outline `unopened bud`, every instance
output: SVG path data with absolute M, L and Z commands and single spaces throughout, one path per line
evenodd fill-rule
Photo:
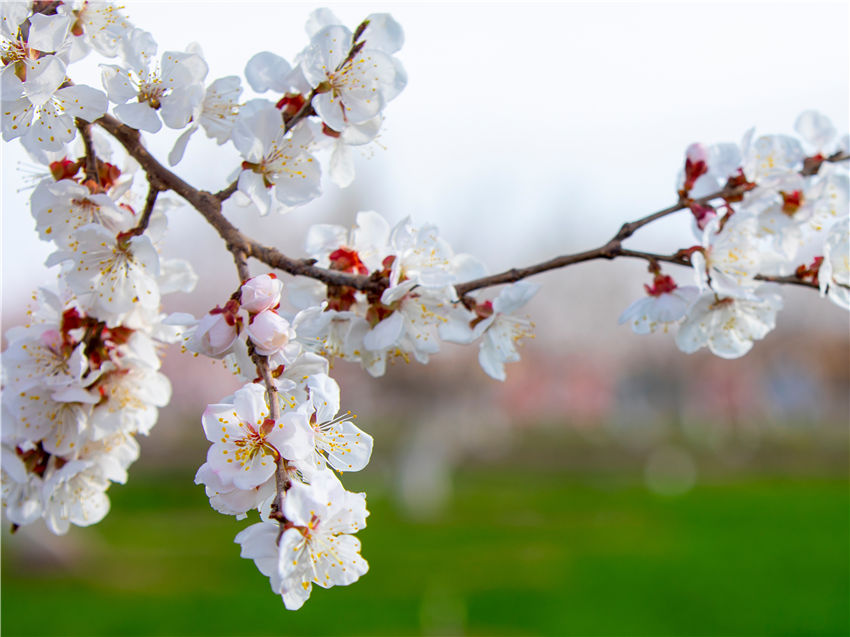
M 250 279 L 243 284 L 241 288 L 241 306 L 251 314 L 255 314 L 275 308 L 280 302 L 280 298 L 283 286 L 282 282 L 272 274 L 264 274 Z

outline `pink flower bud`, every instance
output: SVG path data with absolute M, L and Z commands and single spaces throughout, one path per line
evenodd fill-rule
M 716 209 L 709 205 L 703 205 L 695 202 L 690 205 L 690 209 L 696 221 L 697 225 L 700 230 L 704 230 L 711 221 L 717 217 L 717 213 Z
M 690 191 L 697 179 L 704 174 L 708 172 L 708 151 L 701 143 L 693 143 L 686 150 L 685 174 L 684 191 L 686 192 Z
M 708 152 L 704 145 L 700 143 L 692 143 L 686 150 L 686 159 L 695 164 L 701 162 L 708 163 Z
M 272 274 L 266 274 L 252 278 L 242 285 L 241 292 L 241 306 L 253 315 L 276 307 L 279 303 L 282 290 L 282 282 Z
M 222 313 L 206 314 L 199 322 L 194 333 L 187 344 L 188 349 L 212 357 L 219 358 L 227 354 L 238 336 L 238 325 L 228 323 L 228 314 Z
M 265 310 L 254 316 L 252 320 L 246 329 L 248 335 L 255 347 L 256 352 L 262 355 L 267 356 L 274 354 L 286 346 L 290 339 L 294 337 L 294 332 L 291 328 L 289 322 L 271 310 Z

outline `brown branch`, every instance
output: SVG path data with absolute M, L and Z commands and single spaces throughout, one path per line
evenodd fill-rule
M 243 234 L 221 212 L 223 197 L 196 189 L 158 162 L 142 144 L 139 132 L 123 124 L 110 115 L 106 115 L 95 122 L 112 134 L 139 163 L 148 175 L 151 181 L 180 195 L 200 213 L 225 241 L 228 249 L 238 261 L 252 257 L 271 267 L 296 275 L 309 277 L 330 285 L 350 287 L 362 291 L 380 295 L 387 286 L 387 281 L 380 277 L 353 274 L 317 267 L 314 259 L 292 259 L 273 247 L 265 246 Z M 454 287 L 461 298 L 473 290 L 506 283 L 512 283 L 536 274 L 591 260 L 627 257 L 669 262 L 680 265 L 688 265 L 688 260 L 678 255 L 660 255 L 624 249 L 621 242 L 630 237 L 640 228 L 658 219 L 688 207 L 692 202 L 703 204 L 720 197 L 728 199 L 742 195 L 748 188 L 747 184 L 726 188 L 694 200 L 681 200 L 674 205 L 623 225 L 609 242 L 598 248 L 574 254 L 560 256 L 525 268 L 513 268 L 501 273 L 459 284 Z M 836 153 L 820 162 L 846 161 L 850 156 L 844 153 Z M 308 101 L 290 121 L 293 125 L 298 118 L 306 116 Z M 239 274 L 245 280 L 243 274 L 248 271 L 246 266 Z M 232 183 L 223 193 L 235 187 Z
M 357 275 L 316 267 L 314 259 L 292 259 L 275 248 L 266 246 L 246 236 L 221 213 L 222 203 L 213 193 L 196 189 L 163 165 L 151 155 L 141 142 L 139 132 L 123 124 L 110 115 L 106 115 L 95 122 L 109 132 L 141 166 L 148 175 L 149 179 L 163 189 L 170 189 L 183 198 L 203 216 L 225 242 L 230 253 L 242 252 L 244 258 L 252 257 L 271 267 L 296 275 L 309 277 L 331 285 L 345 286 L 380 294 L 386 286 L 384 281 L 364 275 Z
M 63 2 L 56 0 L 35 0 L 33 3 L 32 10 L 33 14 L 55 15 L 59 6 L 63 5 Z
M 455 285 L 458 296 L 462 298 L 471 291 L 500 284 L 512 283 L 539 273 L 597 259 L 613 259 L 619 257 L 630 257 L 669 262 L 680 265 L 689 265 L 690 261 L 685 257 L 677 255 L 657 255 L 629 250 L 622 248 L 621 242 L 630 237 L 640 228 L 652 222 L 689 207 L 692 203 L 703 204 L 719 198 L 728 200 L 738 198 L 752 187 L 746 184 L 728 187 L 696 199 L 681 199 L 675 204 L 631 222 L 624 223 L 609 242 L 598 248 L 584 252 L 556 257 L 534 265 L 523 268 L 513 268 L 504 272 Z M 808 165 L 800 172 L 804 175 L 815 175 L 822 164 L 847 161 L 850 157 L 847 153 L 838 152 L 828 157 L 820 159 L 813 164 Z M 792 277 L 774 277 L 759 279 L 815 287 Z
M 139 224 L 128 233 L 135 235 L 142 235 L 148 227 L 159 192 L 162 190 L 154 181 L 149 180 L 149 187 L 144 208 L 140 217 Z
M 247 257 L 243 251 L 237 249 L 235 250 L 231 250 L 240 281 L 242 284 L 252 277 L 250 277 L 250 273 L 247 262 Z
M 83 142 L 85 154 L 85 171 L 86 179 L 92 181 L 99 186 L 101 185 L 97 165 L 97 158 L 95 153 L 91 131 L 91 124 L 80 118 L 75 118 L 75 124 L 79 131 Z
M 826 162 L 835 163 L 850 160 L 850 154 L 842 151 L 838 151 L 835 153 L 827 157 L 816 156 L 814 157 L 806 158 L 803 169 L 801 171 L 801 175 L 805 176 L 809 176 L 817 174 L 822 164 Z
M 254 349 L 253 344 L 249 341 L 248 345 L 250 357 L 254 363 L 258 373 L 266 388 L 266 393 L 269 404 L 270 418 L 276 425 L 280 419 L 280 405 L 277 392 L 268 362 L 268 357 L 258 354 Z M 286 519 L 283 513 L 283 506 L 286 492 L 292 486 L 287 473 L 289 468 L 288 461 L 278 452 L 275 458 L 275 476 L 276 498 L 272 505 L 271 518 L 278 520 L 281 528 L 278 537 L 278 542 L 283 532 Z M 237 269 L 240 264 L 237 258 Z
M 690 262 L 688 258 L 677 254 L 667 255 L 631 250 L 623 248 L 619 239 L 615 238 L 604 245 L 594 249 L 578 253 L 559 256 L 544 262 L 523 268 L 513 268 L 498 274 L 492 275 L 456 285 L 455 289 L 461 298 L 472 291 L 486 287 L 515 282 L 539 273 L 597 259 L 612 260 L 619 257 L 637 258 L 653 262 L 668 262 L 678 265 L 689 266 Z
M 805 287 L 816 289 L 819 289 L 819 285 L 811 280 L 803 280 L 794 275 L 787 276 L 769 275 L 759 275 L 754 276 L 754 279 L 761 281 L 795 285 Z

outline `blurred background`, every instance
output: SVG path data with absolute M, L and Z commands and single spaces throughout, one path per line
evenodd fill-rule
M 286 612 L 252 562 L 240 559 L 232 537 L 248 524 L 214 513 L 192 476 L 207 454 L 199 413 L 238 385 L 220 366 L 168 350 L 163 364 L 175 391 L 125 485 L 111 488 L 112 511 L 101 524 L 56 538 L 38 524 L 2 537 L 2 632 L 9 635 L 271 635 L 275 634 L 578 635 L 833 635 L 850 633 L 850 524 L 848 503 L 848 314 L 808 290 L 785 289 L 778 328 L 735 362 L 678 352 L 669 334 L 638 337 L 616 323 L 621 310 L 644 293 L 645 264 L 620 261 L 585 264 L 540 276 L 541 290 L 526 310 L 538 327 L 501 384 L 478 369 L 476 348 L 446 347 L 428 366 L 396 364 L 377 381 L 350 364 L 335 364 L 344 402 L 377 443 L 368 469 L 344 477 L 347 489 L 367 491 L 371 518 L 360 536 L 372 571 L 353 587 L 320 590 L 296 613 Z M 688 143 L 737 141 L 751 125 L 762 133 L 790 133 L 797 114 L 811 107 L 826 113 L 842 133 L 848 130 L 848 6 L 846 3 L 330 4 L 352 28 L 370 12 L 391 11 L 408 36 L 399 56 L 409 73 L 409 86 L 387 109 L 383 135 L 358 158 L 356 183 L 343 191 L 327 182 L 323 198 L 286 215 L 257 219 L 232 206 L 226 214 L 247 232 L 300 257 L 305 229 L 315 223 L 353 224 L 356 211 L 374 209 L 394 221 L 435 222 L 456 250 L 477 255 L 495 271 L 601 245 L 621 224 L 675 202 L 675 181 Z M 306 43 L 302 25 L 315 5 L 292 3 L 127 3 L 125 12 L 135 24 L 154 32 L 160 52 L 200 42 L 214 77 L 240 73 L 253 53 L 269 49 L 291 60 Z M 20 322 L 31 290 L 54 276 L 41 265 L 51 248 L 38 242 L 21 179 L 33 167 L 17 145 L 2 146 L 3 331 Z M 223 245 L 189 207 L 169 211 L 170 234 L 161 251 L 189 258 L 205 277 L 191 295 L 166 298 L 166 310 L 202 313 L 226 299 L 239 282 Z M 218 190 L 239 162 L 234 152 L 195 135 L 177 172 L 196 186 Z M 670 252 L 692 242 L 687 218 L 673 216 L 630 239 L 634 248 Z M 176 135 L 149 138 L 155 155 L 165 158 Z M 80 68 L 76 79 L 99 85 L 97 68 Z

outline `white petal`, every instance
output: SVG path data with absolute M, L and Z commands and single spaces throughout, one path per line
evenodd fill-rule
M 285 93 L 289 88 L 287 79 L 292 70 L 288 62 L 283 58 L 271 52 L 265 51 L 256 54 L 249 60 L 245 68 L 245 76 L 252 89 L 259 94 L 271 90 L 277 93 Z
M 129 72 L 116 65 L 101 65 L 101 77 L 104 88 L 106 89 L 109 100 L 117 104 L 122 104 L 137 96 L 138 90 L 136 86 L 131 80 Z
M 338 142 L 334 145 L 330 160 L 329 172 L 330 177 L 333 183 L 342 188 L 349 186 L 353 181 L 355 177 L 355 170 L 353 157 L 351 151 L 345 143 Z
M 35 107 L 45 103 L 56 91 L 65 79 L 66 69 L 65 64 L 55 56 L 49 55 L 34 61 L 27 61 L 26 78 L 24 84 L 26 95 Z
M 373 351 L 379 351 L 388 349 L 397 343 L 403 332 L 404 326 L 404 319 L 401 312 L 396 311 L 392 314 L 381 321 L 370 330 L 365 336 L 363 340 L 363 344 L 366 349 Z
M 27 42 L 29 47 L 45 53 L 59 50 L 68 33 L 71 26 L 70 18 L 59 14 L 48 16 L 36 13 L 30 17 L 30 29 Z
M 154 133 L 158 132 L 162 128 L 162 123 L 156 111 L 146 103 L 133 102 L 116 106 L 113 110 L 115 116 L 125 124 L 133 128 Z

